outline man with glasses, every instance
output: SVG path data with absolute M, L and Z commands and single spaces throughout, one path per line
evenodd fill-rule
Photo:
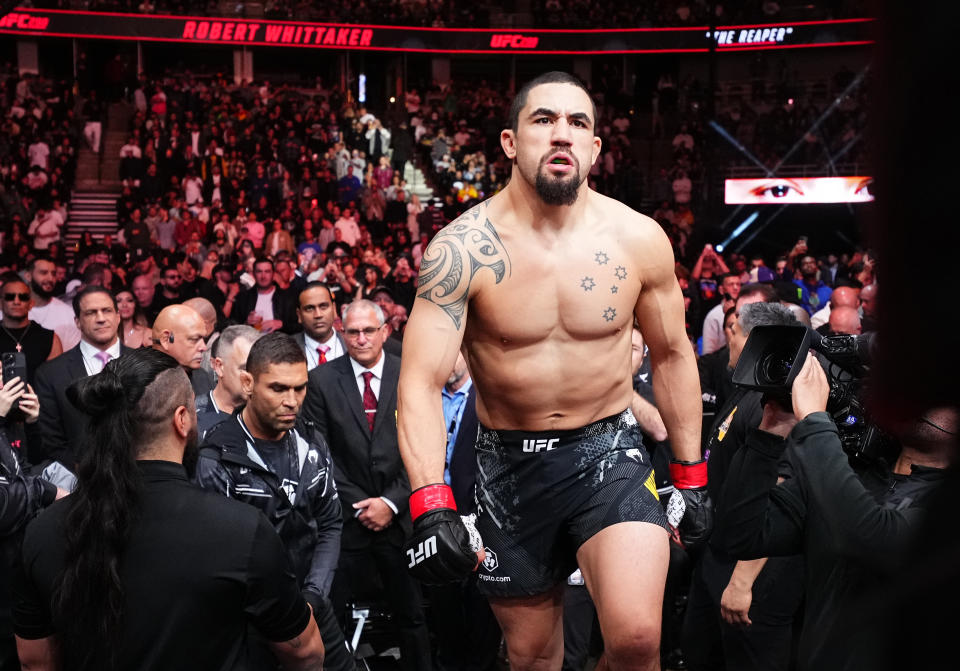
M 66 396 L 66 389 L 75 380 L 99 373 L 108 362 L 130 351 L 119 339 L 120 318 L 115 299 L 109 291 L 100 286 L 87 286 L 73 298 L 76 325 L 81 334 L 80 344 L 38 367 L 35 377 L 35 387 L 42 410 L 39 421 L 42 444 L 41 458 L 59 461 L 72 470 L 80 457 L 78 438 L 82 434 L 89 420 L 88 416 L 77 409 Z
M 0 353 L 13 352 L 22 352 L 26 358 L 27 380 L 22 382 L 32 384 L 36 370 L 45 361 L 59 356 L 63 351 L 61 342 L 54 331 L 44 328 L 29 318 L 29 311 L 32 306 L 32 297 L 29 287 L 13 272 L 4 275 L 0 295 L 2 299 L 2 322 L 0 322 Z
M 401 547 L 411 528 L 407 502 L 410 492 L 409 482 L 399 454 L 396 419 L 397 388 L 400 366 L 399 358 L 383 351 L 385 316 L 379 306 L 370 301 L 358 300 L 345 307 L 343 318 L 347 355 L 310 370 L 304 413 L 317 425 L 329 444 L 343 513 L 342 549 L 333 591 L 334 607 L 341 607 L 355 592 L 350 586 L 369 584 L 370 576 L 367 568 L 372 561 L 384 586 L 384 592 L 400 633 L 401 669 L 419 671 L 433 668 L 419 587 L 407 571 L 407 561 Z

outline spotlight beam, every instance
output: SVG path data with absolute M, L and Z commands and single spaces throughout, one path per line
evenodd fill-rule
M 839 106 L 845 97 L 854 91 L 863 81 L 870 68 L 868 64 L 833 101 L 805 132 L 801 134 L 796 142 L 771 170 L 767 167 L 715 120 L 712 120 L 707 124 L 749 160 L 762 169 L 767 177 L 772 177 L 802 145 L 806 134 L 817 131 L 823 123 Z M 723 222 L 720 227 L 721 231 L 726 229 L 742 210 L 743 205 L 739 205 Z M 836 155 L 830 159 L 831 163 L 847 152 L 860 137 L 859 133 Z

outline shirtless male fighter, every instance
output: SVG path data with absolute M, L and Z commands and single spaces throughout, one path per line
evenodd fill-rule
M 704 536 L 706 468 L 699 451 L 700 391 L 693 351 L 684 331 L 684 308 L 669 240 L 654 221 L 588 188 L 586 177 L 602 146 L 595 134 L 596 108 L 578 79 L 557 71 L 537 77 L 516 95 L 500 144 L 513 165 L 509 186 L 441 230 L 423 255 L 416 300 L 405 334 L 398 400 L 399 447 L 414 491 L 409 502 L 415 530 L 406 546 L 411 572 L 428 583 L 456 580 L 477 567 L 480 585 L 503 629 L 513 670 L 559 670 L 562 662 L 562 585 L 578 564 L 597 608 L 605 645 L 604 669 L 658 669 L 662 598 L 669 555 L 667 521 L 657 497 L 650 461 L 631 410 L 632 389 L 630 375 L 632 323 L 636 317 L 650 351 L 657 402 L 677 459 L 670 468 L 687 512 L 679 526 L 687 542 Z M 477 388 L 477 527 L 483 542 L 472 544 L 443 479 L 445 435 L 440 392 L 462 347 Z

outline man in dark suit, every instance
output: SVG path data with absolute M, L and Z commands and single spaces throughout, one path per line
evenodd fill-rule
M 76 439 L 83 434 L 88 421 L 88 416 L 76 409 L 66 396 L 66 389 L 73 381 L 100 372 L 107 362 L 131 351 L 120 343 L 118 332 L 120 319 L 115 300 L 111 293 L 99 286 L 87 286 L 72 299 L 75 319 L 81 334 L 80 343 L 58 357 L 42 364 L 36 371 L 35 386 L 41 409 L 39 424 L 41 437 L 40 460 L 49 459 L 58 461 L 73 471 L 80 456 L 80 445 Z
M 202 316 L 195 309 L 183 304 L 177 304 L 165 307 L 158 315 L 152 327 L 152 339 L 153 347 L 174 357 L 182 366 L 190 379 L 195 395 L 201 396 L 211 391 L 214 387 L 212 377 L 201 367 L 204 354 L 207 349 L 205 337 L 207 327 Z
M 410 671 L 430 671 L 432 663 L 419 586 L 408 574 L 402 544 L 411 527 L 407 502 L 410 486 L 399 454 L 395 413 L 400 359 L 383 351 L 385 317 L 380 307 L 369 301 L 356 301 L 346 307 L 343 319 L 347 354 L 310 371 L 305 408 L 306 417 L 315 422 L 329 444 L 344 517 L 339 567 L 334 587 L 334 604 L 338 607 L 352 594 L 350 576 L 364 560 L 373 560 L 400 633 L 401 666 Z
M 329 287 L 324 282 L 311 282 L 299 293 L 298 304 L 296 312 L 298 321 L 304 330 L 293 335 L 294 339 L 304 351 L 307 358 L 309 370 L 343 355 L 347 352 L 346 345 L 342 337 L 334 328 L 334 323 L 337 317 L 336 305 Z
M 237 297 L 230 317 L 235 321 L 253 326 L 265 333 L 281 330 L 286 333 L 292 334 L 298 331 L 293 301 L 289 293 L 278 286 L 274 281 L 274 270 L 273 261 L 261 256 L 254 264 L 254 275 L 255 285 L 249 289 L 240 292 Z

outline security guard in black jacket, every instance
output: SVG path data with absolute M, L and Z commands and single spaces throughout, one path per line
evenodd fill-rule
M 326 651 L 324 669 L 353 670 L 355 666 L 333 613 L 328 598 L 339 556 L 342 518 L 329 451 L 324 438 L 311 422 L 298 417 L 306 389 L 307 365 L 303 351 L 289 335 L 274 333 L 260 339 L 251 348 L 242 381 L 250 400 L 206 435 L 200 450 L 195 477 L 199 485 L 259 508 L 275 528 L 290 555 L 304 596 L 313 608 Z
M 11 613 L 10 581 L 22 538 L 22 531 L 38 512 L 67 494 L 53 483 L 25 469 L 26 438 L 30 423 L 35 423 L 39 414 L 38 396 L 26 387 L 26 382 L 11 380 L 0 393 L 0 671 L 20 669 L 14 640 Z M 16 414 L 27 422 L 27 426 L 15 419 Z M 13 410 L 13 404 L 19 401 L 19 411 Z

